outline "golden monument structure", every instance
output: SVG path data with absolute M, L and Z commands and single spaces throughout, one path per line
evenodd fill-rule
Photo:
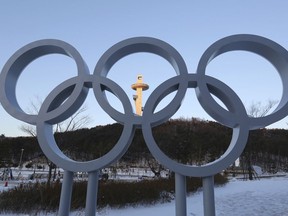
M 136 111 L 136 115 L 137 115 L 141 116 L 142 114 L 143 109 L 142 104 L 142 91 L 146 90 L 150 87 L 148 86 L 150 85 L 143 83 L 143 77 L 141 74 L 137 76 L 137 82 L 131 85 L 131 88 L 134 90 L 136 90 L 136 95 L 133 95 L 133 99 L 135 102 Z

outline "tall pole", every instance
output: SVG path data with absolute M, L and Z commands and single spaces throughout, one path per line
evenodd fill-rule
M 62 185 L 60 198 L 59 209 L 58 214 L 62 216 L 69 216 L 70 209 L 71 205 L 72 189 L 73 185 L 73 175 L 74 173 L 70 171 L 64 170 L 64 175 Z
M 184 176 L 178 173 L 175 173 L 175 206 L 176 216 L 186 216 L 187 214 L 187 202 L 186 197 L 187 193 L 186 184 L 186 176 Z
M 207 216 L 215 216 L 215 203 L 214 186 L 214 176 L 207 176 L 202 178 L 203 186 L 203 195 L 204 211 L 204 215 Z
M 19 169 L 23 168 L 21 167 L 23 154 L 24 149 L 22 147 L 21 152 L 19 164 Z
M 137 78 L 137 82 L 134 84 L 132 84 L 131 88 L 136 91 L 136 95 L 133 95 L 133 98 L 135 102 L 136 111 L 136 115 L 142 116 L 142 91 L 147 90 L 149 87 L 150 86 L 144 83 L 143 84 L 143 79 L 142 75 L 138 75 Z

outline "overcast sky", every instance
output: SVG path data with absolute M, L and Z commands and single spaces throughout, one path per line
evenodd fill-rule
M 183 57 L 190 73 L 195 73 L 199 59 L 205 50 L 214 42 L 224 37 L 235 34 L 254 34 L 266 37 L 288 49 L 287 11 L 288 1 L 270 1 L 266 0 L 240 1 L 223 0 L 219 1 L 192 1 L 152 0 L 140 1 L 130 0 L 114 1 L 108 0 L 102 1 L 88 0 L 84 1 L 66 0 L 58 1 L 54 0 L 48 1 L 25 0 L 25 1 L 5 0 L 0 3 L 0 65 L 1 69 L 12 54 L 25 45 L 36 40 L 52 38 L 68 42 L 78 50 L 86 62 L 92 74 L 97 62 L 101 55 L 115 43 L 128 38 L 142 36 L 154 37 L 162 40 L 173 46 Z M 209 66 L 207 73 L 219 79 L 229 85 L 240 97 L 247 108 L 253 103 L 260 102 L 264 105 L 268 100 L 277 100 L 281 98 L 282 85 L 276 70 L 267 61 L 256 55 L 245 52 L 230 52 L 215 59 Z M 23 72 L 18 82 L 17 91 L 17 96 L 20 106 L 25 112 L 29 109 L 31 102 L 37 98 L 44 100 L 47 94 L 55 87 L 63 81 L 76 75 L 77 71 L 72 60 L 60 55 L 52 55 L 40 58 L 31 63 Z M 150 85 L 150 89 L 145 92 L 143 97 L 145 102 L 153 90 L 162 82 L 175 75 L 173 68 L 164 60 L 158 56 L 144 53 L 130 55 L 116 63 L 109 73 L 108 77 L 117 82 L 127 93 L 133 103 L 132 97 L 134 93 L 130 86 L 136 81 L 137 74 L 142 74 L 145 82 Z M 186 118 L 197 117 L 205 119 L 210 119 L 198 103 L 193 90 L 189 90 L 183 104 L 174 117 L 182 117 Z M 88 108 L 88 113 L 93 120 L 89 126 L 102 125 L 115 122 L 104 111 L 100 109 L 91 91 L 85 103 Z M 14 136 L 25 135 L 18 129 L 23 123 L 8 115 L 4 109 L 0 106 L 0 134 L 7 136 Z M 288 118 L 269 127 L 287 128 Z M 117 101 L 111 99 L 114 107 L 121 107 Z

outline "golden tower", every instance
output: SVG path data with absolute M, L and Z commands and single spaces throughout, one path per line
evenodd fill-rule
M 147 90 L 149 87 L 150 86 L 144 83 L 143 84 L 143 79 L 142 75 L 138 75 L 137 77 L 137 81 L 134 85 L 133 83 L 131 87 L 133 90 L 136 90 L 136 95 L 133 95 L 133 99 L 135 102 L 136 111 L 136 115 L 142 116 L 142 108 L 143 110 L 142 103 L 142 91 Z

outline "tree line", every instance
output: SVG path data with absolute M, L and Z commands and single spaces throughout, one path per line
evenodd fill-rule
M 171 120 L 159 126 L 153 128 L 153 135 L 159 147 L 171 158 L 185 164 L 201 165 L 213 161 L 221 156 L 228 149 L 232 134 L 232 129 L 223 126 L 215 122 L 193 118 L 191 119 L 179 119 Z M 81 129 L 59 133 L 55 133 L 55 139 L 60 149 L 71 158 L 78 161 L 83 161 L 95 159 L 102 156 L 112 149 L 120 137 L 123 127 L 121 124 L 116 123 L 104 126 L 98 126 L 88 129 Z M 259 165 L 266 171 L 277 170 L 288 171 L 288 131 L 283 129 L 258 129 L 250 132 L 248 141 L 244 151 L 241 156 L 241 160 L 243 165 Z M 22 157 L 22 161 L 29 161 L 41 156 L 44 156 L 35 137 L 6 137 L 2 135 L 0 138 L 0 167 L 11 166 L 18 166 L 22 148 L 24 151 Z M 124 162 L 137 164 L 141 160 L 151 164 L 152 157 L 145 143 L 141 130 L 137 128 L 132 142 L 128 150 L 120 160 Z

